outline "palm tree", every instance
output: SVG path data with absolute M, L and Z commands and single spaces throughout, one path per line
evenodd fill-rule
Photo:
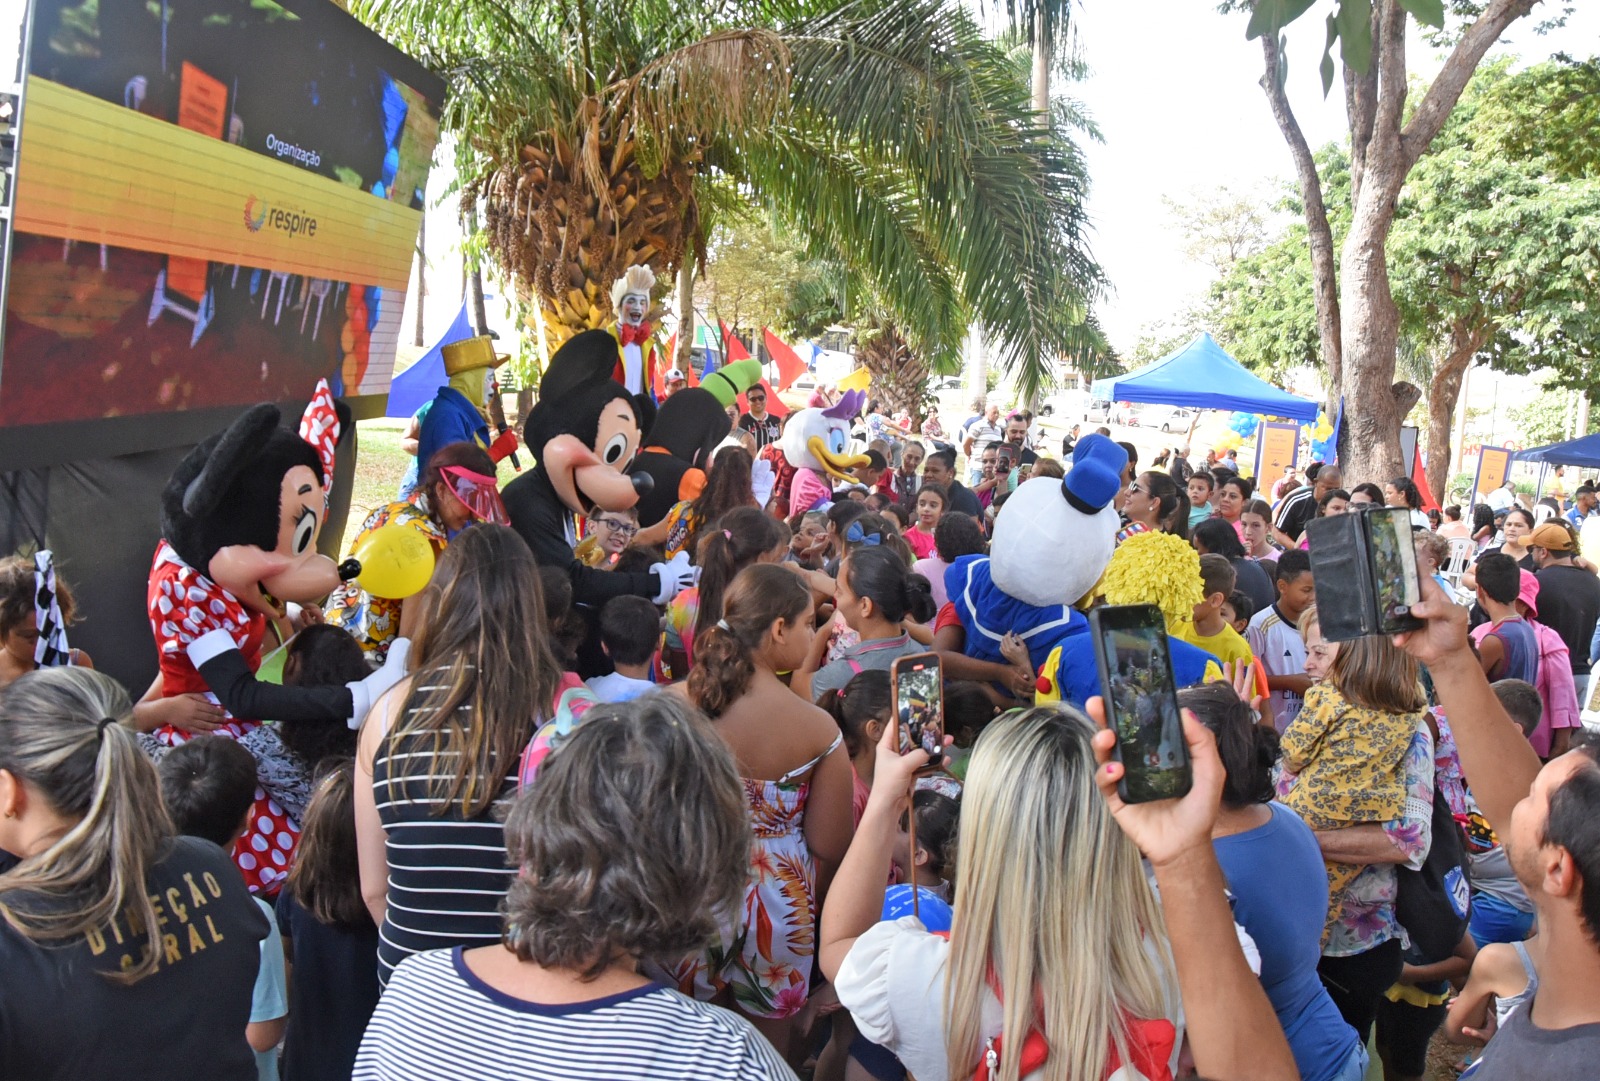
M 801 239 L 804 256 L 837 261 L 895 312 L 909 341 L 936 363 L 955 356 L 969 320 L 981 320 L 1025 385 L 1042 381 L 1084 320 L 1103 280 L 1084 243 L 1084 172 L 1076 156 L 1041 125 L 1002 48 L 986 40 L 958 0 L 606 0 L 559 0 L 539 6 L 490 0 L 355 0 L 351 10 L 450 80 L 445 125 L 456 134 L 466 197 L 482 199 L 491 252 L 518 288 L 542 305 L 546 325 L 559 337 L 610 319 L 609 283 L 628 265 L 649 263 L 666 290 L 684 261 L 701 258 L 713 193 L 733 191 Z

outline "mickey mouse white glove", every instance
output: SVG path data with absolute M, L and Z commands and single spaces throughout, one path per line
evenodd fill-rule
M 700 574 L 700 568 L 691 565 L 688 552 L 680 552 L 667 562 L 653 564 L 650 568 L 650 572 L 657 575 L 661 587 L 654 601 L 658 605 L 667 603 L 680 592 L 697 584 Z
M 411 641 L 407 638 L 396 638 L 390 643 L 385 662 L 379 669 L 361 680 L 345 684 L 352 693 L 353 715 L 346 720 L 349 728 L 358 729 L 374 703 L 405 676 Z

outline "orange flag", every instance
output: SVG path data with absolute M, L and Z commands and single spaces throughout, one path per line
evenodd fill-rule
M 779 372 L 779 389 L 786 389 L 802 374 L 807 370 L 805 364 L 792 349 L 767 328 L 763 328 L 763 338 L 767 351 L 777 364 Z

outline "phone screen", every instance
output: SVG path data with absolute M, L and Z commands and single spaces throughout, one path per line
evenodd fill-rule
M 1107 719 L 1117 736 L 1116 750 L 1125 772 L 1118 791 L 1125 802 L 1141 802 L 1180 797 L 1189 791 L 1192 779 L 1188 752 L 1177 702 L 1168 641 L 1161 611 L 1153 605 L 1101 607 L 1090 612 Z
M 1375 594 L 1377 599 L 1380 631 L 1390 634 L 1415 629 L 1417 621 L 1409 615 L 1411 607 L 1421 602 L 1420 585 L 1409 509 L 1403 508 L 1386 508 L 1367 512 L 1366 519 L 1370 536 Z
M 901 733 L 901 747 L 903 752 L 919 746 L 933 757 L 935 763 L 942 761 L 944 750 L 943 743 L 942 670 L 938 656 L 930 652 L 898 658 L 893 664 L 892 677 L 895 710 Z

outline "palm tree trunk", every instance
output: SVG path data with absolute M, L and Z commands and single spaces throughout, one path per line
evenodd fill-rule
M 1036 20 L 1032 52 L 1032 105 L 1046 128 L 1050 127 L 1050 70 L 1051 54 L 1050 43 L 1045 34 L 1043 18 Z
M 473 264 L 468 271 L 468 297 L 471 307 L 471 319 L 476 333 L 480 335 L 488 333 L 484 300 L 481 265 Z M 478 216 L 475 206 L 469 206 L 465 213 L 468 238 L 478 233 Z
M 426 213 L 425 210 L 419 221 L 418 234 L 416 249 L 417 283 L 416 294 L 416 314 L 414 334 L 414 345 L 419 348 L 425 347 L 424 326 L 424 310 L 427 293 L 425 277 L 426 255 L 426 238 L 425 233 Z
M 694 259 L 686 252 L 678 270 L 676 287 L 678 320 L 677 353 L 672 359 L 674 367 L 687 370 L 691 361 L 695 332 L 695 317 L 693 309 Z

